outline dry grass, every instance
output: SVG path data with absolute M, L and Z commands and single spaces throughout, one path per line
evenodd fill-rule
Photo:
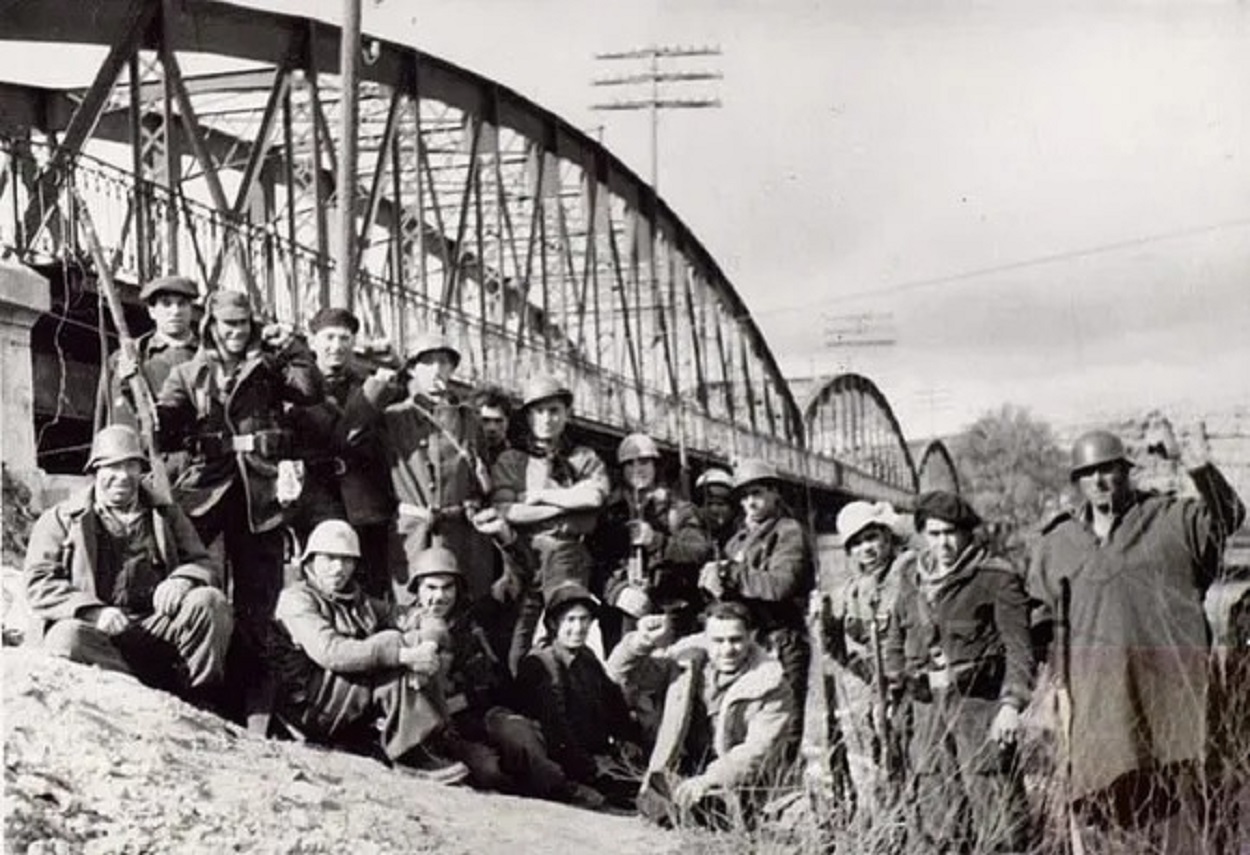
M 800 770 L 792 768 L 777 780 L 761 800 L 786 807 L 780 816 L 771 814 L 752 822 L 733 811 L 723 815 L 721 828 L 711 831 L 692 822 L 682 824 L 683 850 L 692 855 L 737 855 L 741 853 L 823 855 L 894 855 L 898 853 L 958 852 L 956 848 L 920 842 L 911 794 L 914 779 L 902 780 L 892 805 L 886 798 L 871 811 L 857 810 L 846 800 L 813 808 L 813 799 L 803 790 Z M 1161 852 L 1250 854 L 1250 648 L 1240 648 L 1219 678 L 1219 691 L 1212 696 L 1221 714 L 1212 716 L 1212 757 L 1217 758 L 1195 775 L 1200 805 L 1199 814 L 1172 826 L 1179 842 L 1170 850 L 1161 843 L 1159 823 L 1123 832 L 1080 825 L 1081 841 L 1088 855 L 1154 855 Z M 1033 706 L 1026 715 L 1026 736 L 1021 747 L 1020 765 L 1030 806 L 1031 834 L 1030 855 L 1058 855 L 1071 852 L 1067 810 L 1056 765 L 1056 749 L 1048 688 L 1044 683 Z M 964 850 L 971 855 L 992 852 L 991 848 L 975 844 Z

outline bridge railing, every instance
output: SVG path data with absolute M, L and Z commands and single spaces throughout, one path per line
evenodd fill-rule
M 181 271 L 206 282 L 219 265 L 221 286 L 250 293 L 255 304 L 271 316 L 300 325 L 317 309 L 326 279 L 334 273 L 334 261 L 308 247 L 291 242 L 277 225 L 227 217 L 213 208 L 149 182 L 136 183 L 128 171 L 84 153 L 64 169 L 54 194 L 34 200 L 40 228 L 28 235 L 23 225 L 36 181 L 28 180 L 48 162 L 34 147 L 0 138 L 0 154 L 6 179 L 0 189 L 0 245 L 11 247 L 30 260 L 86 256 L 78 237 L 76 194 L 87 206 L 118 278 L 139 283 L 145 274 Z M 785 440 L 698 410 L 688 401 L 639 385 L 567 348 L 545 347 L 534 337 L 523 339 L 505 327 L 459 309 L 442 306 L 386 278 L 362 271 L 358 277 L 357 304 L 367 334 L 387 337 L 401 349 L 416 331 L 439 326 L 466 355 L 459 372 L 471 384 L 493 383 L 515 391 L 532 372 L 546 369 L 566 378 L 576 396 L 576 412 L 583 418 L 620 429 L 645 429 L 662 440 L 695 454 L 729 461 L 748 456 L 766 458 L 795 480 L 833 487 L 856 486 L 880 493 L 882 486 L 873 475 L 825 455 L 815 454 Z

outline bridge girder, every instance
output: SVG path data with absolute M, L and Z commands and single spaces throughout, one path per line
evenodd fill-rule
M 467 380 L 513 387 L 538 366 L 566 374 L 578 394 L 578 409 L 590 420 L 625 428 L 641 428 L 710 458 L 766 456 L 794 478 L 837 488 L 856 478 L 856 493 L 895 492 L 896 486 L 805 450 L 803 418 L 760 331 L 713 257 L 671 209 L 611 153 L 571 125 L 505 87 L 404 45 L 378 39 L 377 58 L 362 68 L 357 244 L 362 266 L 355 299 L 367 325 L 403 346 L 418 330 L 437 325 L 458 342 Z M 172 271 L 198 275 L 212 286 L 243 288 L 277 313 L 297 320 L 324 303 L 336 255 L 326 223 L 334 208 L 338 28 L 317 21 L 216 2 L 176 4 L 170 0 L 95 0 L 86 11 L 72 0 L 46 0 L 0 8 L 0 38 L 108 46 L 110 50 L 92 85 L 83 91 L 54 93 L 11 84 L 0 87 L 0 103 L 21 105 L 0 127 L 9 140 L 9 161 L 18 161 L 20 132 L 49 147 L 32 182 L 29 163 L 13 170 L 2 209 L 23 211 L 0 237 L 26 251 L 63 251 L 73 218 L 61 182 L 99 185 L 85 195 L 123 271 L 137 278 Z M 122 174 L 84 167 L 96 139 L 128 143 L 133 155 Z M 205 55 L 248 66 L 224 74 L 186 75 L 182 68 Z
M 900 426 L 884 394 L 868 377 L 853 373 L 845 373 L 832 378 L 815 390 L 804 409 L 805 430 L 809 449 L 815 454 L 844 461 L 870 477 L 885 482 L 904 494 L 914 494 L 919 488 L 918 472 Z

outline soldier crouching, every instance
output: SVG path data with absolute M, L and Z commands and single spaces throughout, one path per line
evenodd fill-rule
M 445 741 L 449 754 L 467 765 L 473 787 L 593 806 L 598 802 L 585 788 L 567 778 L 560 766 L 547 756 L 539 723 L 515 712 L 513 680 L 505 662 L 496 655 L 483 628 L 474 617 L 467 601 L 465 579 L 453 552 L 437 545 L 424 549 L 409 549 L 409 583 L 416 602 L 400 623 L 406 629 L 416 630 L 431 620 L 447 624 L 450 656 L 446 688 L 446 701 L 452 727 Z M 483 514 L 495 514 L 489 508 Z
M 90 487 L 44 512 L 33 528 L 25 560 L 24 577 L 29 605 L 42 624 L 43 646 L 58 656 L 138 676 L 143 682 L 206 701 L 221 681 L 233 623 L 229 604 L 220 589 L 220 574 L 188 518 L 175 504 L 161 504 L 141 483 L 143 456 L 138 435 L 129 426 L 113 425 L 96 434 L 87 467 L 95 479 Z
M 380 729 L 382 752 L 388 761 L 402 765 L 437 783 L 459 783 L 469 775 L 465 765 L 444 758 L 433 748 L 448 722 L 441 684 L 443 665 L 436 638 L 407 636 L 394 626 L 390 607 L 365 595 L 353 577 L 361 554 L 358 537 L 347 521 L 330 519 L 319 524 L 310 535 L 302 560 L 302 579 L 282 591 L 275 611 L 278 625 L 276 672 L 279 684 L 276 714 L 312 740 L 369 753 Z

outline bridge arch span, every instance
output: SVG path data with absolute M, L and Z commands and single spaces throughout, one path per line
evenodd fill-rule
M 818 456 L 842 461 L 868 476 L 888 484 L 902 493 L 910 494 L 918 490 L 917 470 L 897 419 L 885 396 L 871 379 L 856 373 L 845 373 L 829 379 L 814 392 L 804 407 L 804 423 L 809 449 Z

